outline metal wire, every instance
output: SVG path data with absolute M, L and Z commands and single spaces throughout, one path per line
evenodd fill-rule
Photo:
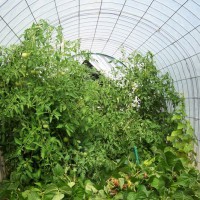
M 37 22 L 30 7 L 27 1 L 28 0 L 25 0 L 26 3 L 30 11 L 33 18 L 36 23 L 37 23 Z
M 97 29 L 98 25 L 101 12 L 102 5 L 103 1 L 101 0 L 100 7 L 98 14 L 98 16 L 95 28 L 94 34 L 91 45 L 90 50 L 90 52 L 93 46 L 94 40 L 96 36 Z
M 61 23 L 58 11 L 56 0 L 54 0 L 55 7 L 58 19 L 59 24 L 61 27 Z

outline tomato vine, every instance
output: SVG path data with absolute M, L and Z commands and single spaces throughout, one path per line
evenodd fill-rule
M 124 63 L 123 68 L 116 63 L 118 76 L 113 79 L 100 74 L 96 80 L 93 76 L 94 70 L 81 63 L 73 56 L 79 54 L 86 60 L 90 59 L 90 54 L 80 50 L 80 42 L 68 42 L 64 40 L 61 27 L 54 27 L 42 20 L 38 24 L 34 24 L 23 33 L 23 41 L 19 44 L 8 47 L 0 47 L 0 68 L 0 145 L 4 155 L 7 171 L 7 179 L 1 183 L 0 199 L 52 200 L 69 199 L 126 199 L 130 200 L 140 199 L 200 199 L 199 189 L 200 185 L 199 172 L 195 170 L 193 146 L 195 141 L 192 128 L 185 118 L 183 98 L 174 90 L 172 79 L 167 74 L 162 74 L 157 70 L 152 55 L 149 51 L 145 56 L 135 52 L 127 58 L 122 60 Z M 134 152 L 133 148 L 137 146 L 137 161 Z M 171 110 L 169 113 L 169 105 L 171 105 Z

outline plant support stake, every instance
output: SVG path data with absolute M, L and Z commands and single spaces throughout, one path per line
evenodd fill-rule
M 133 148 L 136 160 L 136 164 L 139 164 L 139 158 L 138 151 L 136 146 L 134 146 L 134 150 Z

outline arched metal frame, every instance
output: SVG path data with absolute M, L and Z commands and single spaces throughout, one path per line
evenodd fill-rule
M 178 92 L 183 93 L 186 100 L 186 109 L 187 115 L 195 129 L 195 133 L 200 144 L 200 46 L 200 2 L 197 0 L 99 0 L 18 0 L 14 1 L 10 0 L 2 0 L 0 3 L 0 44 L 6 46 L 10 44 L 17 43 L 21 40 L 20 36 L 24 30 L 30 26 L 33 22 L 38 22 L 39 19 L 46 19 L 53 25 L 62 25 L 65 39 L 70 40 L 80 39 L 81 43 L 81 48 L 89 50 L 94 53 L 104 54 L 118 59 L 121 55 L 122 46 L 128 54 L 135 50 L 144 53 L 151 51 L 154 55 L 157 67 L 163 73 L 168 72 L 174 80 L 174 84 Z M 200 148 L 197 146 L 197 152 L 200 152 Z

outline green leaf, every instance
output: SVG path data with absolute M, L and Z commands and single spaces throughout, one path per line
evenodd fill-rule
M 153 187 L 157 189 L 158 190 L 159 190 L 166 185 L 165 184 L 165 183 L 163 179 L 161 178 L 163 177 L 157 178 L 155 177 L 152 182 L 151 185 Z
M 97 193 L 97 189 L 94 187 L 92 182 L 88 180 L 86 182 L 85 188 L 86 192 L 90 192 Z
M 28 176 L 28 177 L 32 179 L 33 178 L 33 174 L 29 171 L 27 170 L 25 171 Z
M 75 182 L 69 182 L 68 185 L 71 189 L 75 184 Z
M 61 165 L 60 165 L 57 163 L 53 170 L 54 175 L 57 176 L 62 176 L 64 174 L 64 170 Z
M 40 190 L 38 191 L 39 190 L 35 190 L 35 188 L 30 189 L 32 190 L 27 190 L 23 192 L 22 191 L 22 195 L 24 199 L 33 200 L 40 200 L 39 193 L 38 195 L 37 191 L 40 192 Z
M 41 188 L 42 186 L 41 182 L 35 182 L 37 183 L 33 183 Z
M 175 136 L 167 136 L 167 141 L 173 142 L 176 138 Z
M 59 112 L 54 112 L 54 115 L 57 120 L 58 120 L 61 115 Z
M 22 145 L 22 143 L 19 139 L 15 137 L 14 140 L 16 144 Z
M 46 148 L 44 147 L 42 147 L 41 150 L 41 156 L 43 160 L 45 157 L 46 152 Z
M 151 159 L 149 159 L 144 161 L 143 164 L 146 166 L 150 166 L 154 161 L 155 163 L 155 157 Z
M 61 193 L 71 195 L 72 193 L 72 189 L 68 186 L 64 185 L 64 186 L 59 187 L 59 190 Z
M 175 130 L 177 131 L 173 131 L 171 134 L 171 136 L 175 138 L 176 137 L 181 136 L 179 135 L 183 132 L 180 130 Z
M 19 182 L 16 182 L 16 180 L 13 184 L 13 182 L 10 183 L 7 189 L 10 190 L 17 190 L 17 189 L 19 186 Z
M 83 188 L 79 185 L 79 186 L 76 187 L 76 185 L 73 191 L 72 197 L 73 195 L 74 199 L 75 200 L 75 199 L 79 200 L 83 200 L 85 198 L 83 198 L 85 194 L 85 189 Z
M 122 192 L 121 192 L 117 194 L 116 194 L 113 199 L 116 200 L 123 200 L 124 198 L 124 196 Z
M 175 171 L 179 172 L 184 169 L 184 167 L 182 161 L 179 159 L 178 159 L 174 166 L 174 171 Z
M 183 173 L 185 174 L 181 174 L 178 178 L 177 181 L 172 185 L 175 186 L 179 186 L 188 187 L 189 186 L 191 181 L 195 181 L 194 180 L 190 178 L 193 178 L 191 177 L 187 174 Z
M 178 123 L 178 125 L 177 129 L 180 130 L 178 129 L 182 129 L 186 126 L 182 123 Z
M 32 150 L 30 151 L 37 149 L 27 145 L 26 148 L 28 150 Z
M 137 193 L 131 192 L 129 192 L 127 198 L 127 200 L 137 200 Z
M 181 116 L 179 115 L 174 115 L 172 118 L 172 120 L 180 120 L 181 118 Z
M 39 194 L 37 192 L 33 191 L 31 191 L 28 195 L 28 200 L 40 200 Z
M 121 190 L 123 188 L 124 182 L 124 178 L 119 178 L 118 181 L 119 179 L 119 183 Z
M 200 190 L 198 188 L 195 192 L 195 196 L 199 198 L 200 200 Z
M 62 124 L 58 124 L 56 128 L 59 128 L 57 129 L 62 128 L 65 126 Z
M 53 198 L 52 200 L 60 200 L 64 198 L 64 194 L 58 192 Z
M 48 184 L 45 190 L 45 192 L 46 194 L 54 192 L 53 193 L 56 191 L 58 191 L 58 187 L 54 184 L 49 184 L 49 186 Z
M 25 200 L 28 196 L 30 192 L 30 190 L 25 190 L 27 191 L 22 192 L 22 195 Z
M 175 195 L 174 193 L 172 197 L 174 198 L 172 199 L 179 200 L 193 200 L 193 198 L 185 194 L 184 191 L 177 191 L 176 193 L 175 191 Z
M 150 193 L 150 191 L 147 191 L 146 187 L 143 185 L 139 185 L 138 188 L 138 192 L 142 192 L 145 193 L 146 197 L 148 197 Z
M 35 179 L 39 179 L 41 175 L 41 169 L 40 169 L 35 172 L 37 173 L 34 173 L 34 176 L 37 178 Z
M 99 192 L 98 193 L 101 198 L 106 198 L 106 195 L 104 190 L 99 190 Z
M 166 160 L 168 164 L 170 167 L 174 167 L 174 166 L 177 161 L 177 156 L 175 155 L 170 151 L 167 151 L 163 154 L 165 154 Z

